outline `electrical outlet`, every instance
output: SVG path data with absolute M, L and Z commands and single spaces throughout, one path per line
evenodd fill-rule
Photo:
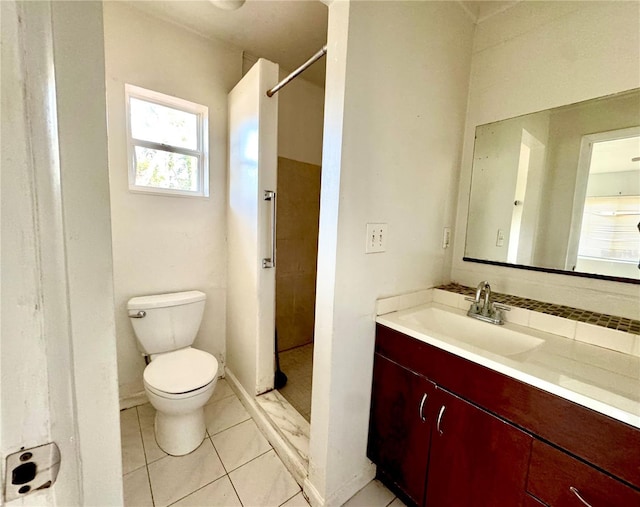
M 496 246 L 501 247 L 504 245 L 504 241 L 505 237 L 504 230 L 500 229 L 498 229 L 497 233 L 496 242 Z
M 365 253 L 377 253 L 386 251 L 386 245 L 388 224 L 384 223 L 368 223 L 366 227 L 366 242 Z
M 444 227 L 443 232 L 443 237 L 442 248 L 445 249 L 449 247 L 450 246 L 451 232 L 451 228 L 449 227 Z

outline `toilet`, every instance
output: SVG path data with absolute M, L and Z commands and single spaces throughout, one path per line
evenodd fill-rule
M 204 406 L 212 395 L 217 382 L 218 362 L 212 354 L 191 347 L 201 323 L 206 297 L 201 291 L 181 292 L 130 298 L 127 306 L 139 349 L 150 361 L 144 370 L 143 379 L 147 397 L 156 410 L 154 429 L 157 443 L 162 450 L 171 455 L 178 456 L 187 454 L 199 447 L 205 437 Z

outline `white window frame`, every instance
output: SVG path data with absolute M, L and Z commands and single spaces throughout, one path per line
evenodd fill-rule
M 209 197 L 208 108 L 209 107 L 192 102 L 129 84 L 125 84 L 126 121 L 129 191 L 149 194 L 191 197 Z M 166 144 L 133 138 L 131 131 L 131 120 L 130 101 L 131 97 L 197 115 L 197 150 L 193 150 Z M 135 184 L 136 179 L 135 150 L 136 146 L 176 153 L 196 157 L 198 161 L 198 190 L 194 191 L 162 188 Z

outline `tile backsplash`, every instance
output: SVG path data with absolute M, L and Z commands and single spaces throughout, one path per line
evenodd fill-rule
M 578 341 L 629 354 L 640 356 L 640 321 L 552 304 L 505 294 L 492 293 L 492 300 L 510 306 L 511 311 L 505 313 L 504 319 L 508 322 L 538 329 Z M 457 284 L 449 284 L 434 288 L 432 300 L 437 303 L 455 307 L 463 310 L 468 309 L 469 303 L 463 298 L 475 295 L 475 289 Z
M 578 322 L 590 324 L 637 335 L 640 335 L 640 321 L 631 319 L 604 314 L 551 303 L 544 302 L 496 292 L 492 292 L 492 297 L 493 301 L 513 307 L 521 308 Z M 475 296 L 475 288 L 468 287 L 461 285 L 452 283 L 435 288 L 445 291 L 468 296 Z

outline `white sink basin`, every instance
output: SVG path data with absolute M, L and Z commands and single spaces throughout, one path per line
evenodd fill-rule
M 518 355 L 532 350 L 544 343 L 542 339 L 501 326 L 483 322 L 465 315 L 433 307 L 428 307 L 398 317 L 398 320 L 430 330 L 440 335 L 478 348 L 491 353 L 506 357 Z

